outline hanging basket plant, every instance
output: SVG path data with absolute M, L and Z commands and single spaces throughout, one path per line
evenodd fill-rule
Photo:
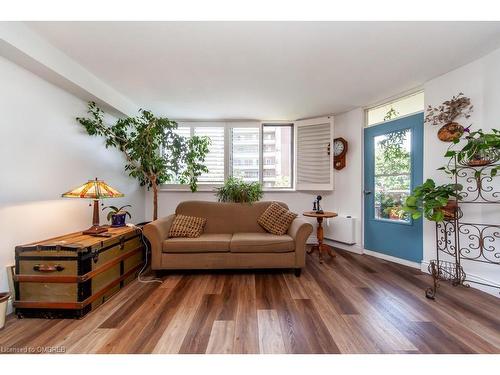
M 455 175 L 458 172 L 456 164 L 460 166 L 478 167 L 491 166 L 487 168 L 491 177 L 496 176 L 500 168 L 497 164 L 500 159 L 500 131 L 496 129 L 492 129 L 490 133 L 485 133 L 480 129 L 470 133 L 463 138 L 466 142 L 461 149 L 453 149 L 454 146 L 460 143 L 460 140 L 455 140 L 444 156 L 448 158 L 447 165 L 437 169 L 444 171 L 451 176 Z M 483 173 L 483 168 L 480 168 L 475 171 L 474 178 L 480 178 Z
M 438 137 L 441 141 L 448 142 L 452 142 L 460 138 L 463 134 L 465 130 L 464 126 L 457 122 L 458 119 L 462 118 L 466 120 L 470 118 L 473 108 L 470 98 L 465 97 L 463 93 L 459 93 L 459 94 L 444 102 L 440 105 L 436 107 L 428 106 L 425 122 L 434 125 L 441 125 L 441 127 L 438 131 Z

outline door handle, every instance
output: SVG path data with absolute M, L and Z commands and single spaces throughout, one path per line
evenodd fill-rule
M 372 192 L 368 190 L 364 190 L 364 194 L 366 195 L 370 195 Z

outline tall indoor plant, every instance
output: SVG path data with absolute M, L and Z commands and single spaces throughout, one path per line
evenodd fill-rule
M 88 107 L 89 117 L 83 118 L 79 117 L 75 118 L 86 130 L 90 136 L 104 136 L 106 148 L 115 146 L 123 153 L 126 159 L 125 169 L 130 175 L 138 180 L 141 186 L 146 186 L 153 189 L 153 221 L 158 218 L 158 186 L 167 181 L 177 181 L 184 184 L 189 184 L 192 192 L 197 191 L 197 179 L 204 172 L 208 172 L 208 168 L 203 163 L 209 150 L 210 141 L 208 137 L 195 136 L 188 138 L 183 137 L 174 132 L 178 123 L 165 117 L 157 117 L 147 110 L 139 109 L 139 116 L 122 118 L 118 119 L 115 124 L 110 125 L 104 124 L 104 112 L 93 102 L 89 102 Z

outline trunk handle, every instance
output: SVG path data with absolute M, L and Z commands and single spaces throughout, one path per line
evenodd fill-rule
M 44 272 L 48 273 L 53 272 L 60 272 L 64 270 L 65 268 L 62 266 L 58 264 L 56 265 L 42 265 L 38 264 L 33 267 L 34 272 L 35 271 L 40 272 Z

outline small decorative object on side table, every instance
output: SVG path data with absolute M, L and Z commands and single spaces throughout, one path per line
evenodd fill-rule
M 125 196 L 122 193 L 106 184 L 104 181 L 96 179 L 94 180 L 90 180 L 81 186 L 62 194 L 62 197 L 76 198 L 93 199 L 93 221 L 91 227 L 83 232 L 83 234 L 93 235 L 97 235 L 107 231 L 107 227 L 100 226 L 99 221 L 99 200 L 105 198 L 116 198 Z
M 322 223 L 324 218 L 332 218 L 338 216 L 337 213 L 325 211 L 321 213 L 314 211 L 303 212 L 303 216 L 312 217 L 316 217 L 318 225 L 317 228 L 317 238 L 318 244 L 314 245 L 308 252 L 309 254 L 317 250 L 319 254 L 319 262 L 322 263 L 323 261 L 323 257 L 322 252 L 325 251 L 332 257 L 335 257 L 335 253 L 333 251 L 332 247 L 328 245 L 323 243 L 323 239 L 324 239 Z
M 107 206 L 102 208 L 103 212 L 105 209 L 109 209 L 109 211 L 107 215 L 107 220 L 112 222 L 111 227 L 122 227 L 126 225 L 126 218 L 127 214 L 131 219 L 131 213 L 124 209 L 132 206 L 130 205 L 126 205 L 119 208 L 115 206 Z

